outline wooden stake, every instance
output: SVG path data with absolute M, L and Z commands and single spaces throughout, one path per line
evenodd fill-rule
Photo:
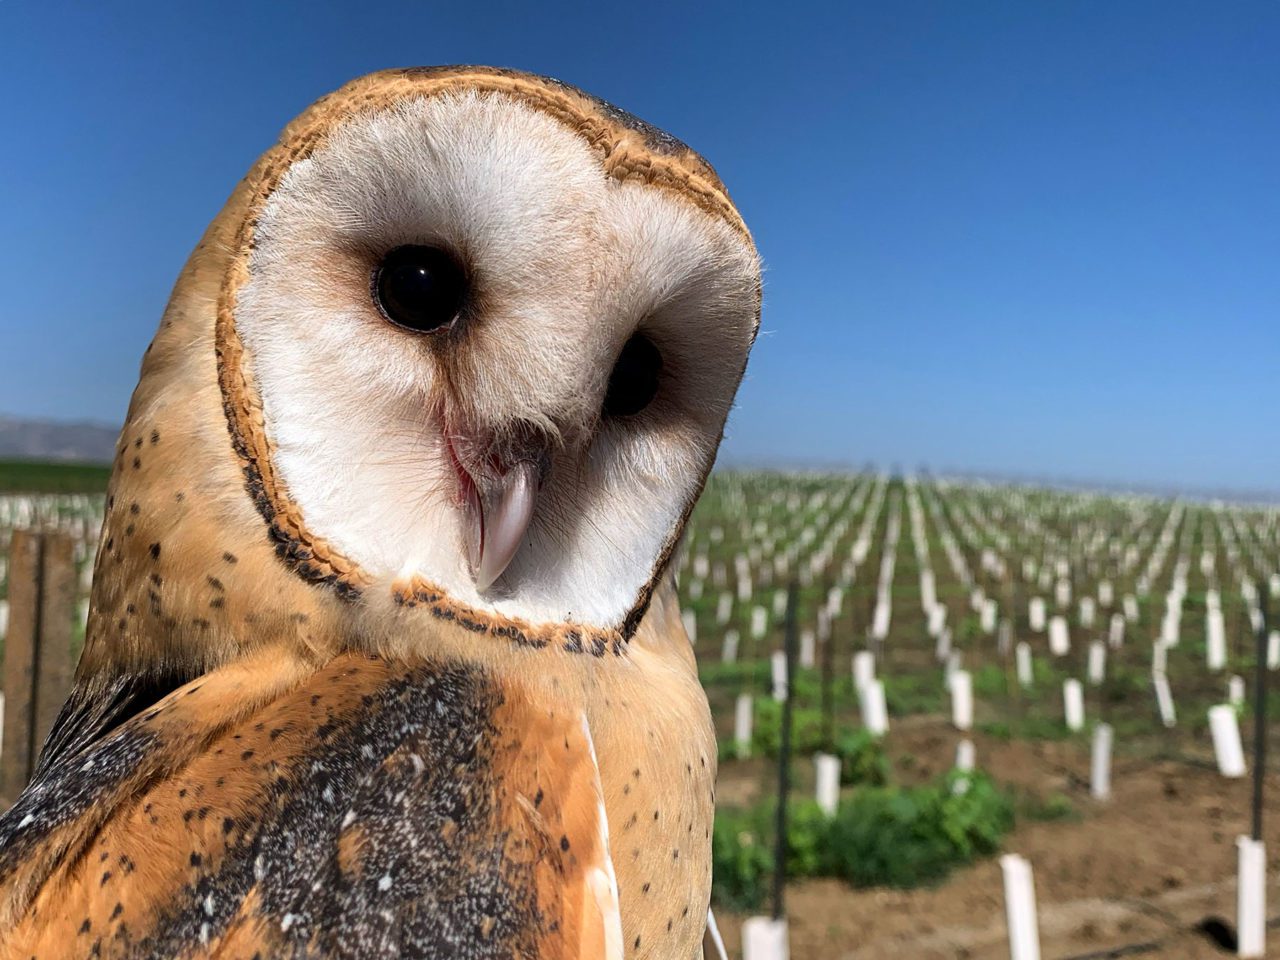
M 76 578 L 72 540 L 65 534 L 16 531 L 12 535 L 9 577 L 10 620 L 5 648 L 4 669 L 4 750 L 0 758 L 0 798 L 13 803 L 29 781 L 41 748 L 69 692 L 72 677 L 71 642 L 75 610 Z
M 73 670 L 71 655 L 72 634 L 76 611 L 76 576 L 72 541 L 69 535 L 45 533 L 43 539 L 41 562 L 39 631 L 37 648 L 32 760 L 33 766 L 70 690 Z
M 4 718 L 4 751 L 0 758 L 0 794 L 7 803 L 14 802 L 28 781 L 34 762 L 33 730 L 36 671 L 36 649 L 39 626 L 40 535 L 28 531 L 15 530 L 12 535 L 8 576 L 10 609 L 4 660 L 5 713 Z

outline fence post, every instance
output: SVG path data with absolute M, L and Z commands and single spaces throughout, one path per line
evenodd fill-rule
M 40 535 L 24 530 L 15 530 L 12 535 L 8 577 L 10 610 L 4 660 L 5 713 L 4 718 L 4 749 L 0 757 L 0 795 L 8 804 L 16 799 L 28 780 L 32 765 L 32 726 L 35 671 L 35 653 L 39 614 L 38 579 L 40 560 Z
M 4 684 L 3 751 L 0 755 L 0 798 L 9 803 L 15 801 L 30 779 L 40 749 L 68 693 L 72 674 L 71 643 L 76 583 L 71 539 L 65 535 L 16 530 L 12 537 L 9 568 L 10 621 L 4 649 Z
M 73 667 L 71 656 L 71 644 L 76 611 L 77 582 L 72 538 L 65 533 L 45 533 L 42 538 L 39 629 L 37 637 L 34 718 L 32 733 L 32 768 L 70 690 Z

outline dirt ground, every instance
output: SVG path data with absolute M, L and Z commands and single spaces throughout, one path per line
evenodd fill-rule
M 1136 759 L 1117 754 L 1113 768 L 1113 797 L 1108 803 L 1093 802 L 1088 793 L 1088 749 L 1081 743 L 1008 741 L 976 735 L 977 763 L 999 782 L 1036 796 L 1066 795 L 1074 811 L 1070 817 L 1046 822 L 1022 815 L 1003 848 L 1026 857 L 1033 866 L 1044 960 L 1092 957 L 1220 958 L 1230 955 L 1199 927 L 1214 916 L 1235 926 L 1236 837 L 1248 831 L 1252 783 L 1221 778 L 1207 753 L 1162 760 Z M 1001 870 L 993 858 L 958 871 L 938 888 L 909 891 L 855 890 L 836 880 L 806 880 L 788 886 L 787 902 L 794 959 L 869 960 L 873 958 L 1008 958 Z M 890 732 L 889 756 L 909 759 L 895 773 L 902 783 L 930 776 L 950 767 L 959 735 L 943 722 L 922 718 Z M 1280 774 L 1267 776 L 1266 823 L 1270 913 L 1280 912 Z M 747 803 L 760 791 L 766 772 L 762 764 L 737 764 L 724 770 L 719 790 L 720 802 Z M 740 956 L 739 934 L 742 917 L 721 916 L 719 922 L 732 956 Z M 1280 932 L 1272 933 L 1274 955 L 1280 956 Z

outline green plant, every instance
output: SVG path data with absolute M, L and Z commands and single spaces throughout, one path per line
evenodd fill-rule
M 1027 794 L 1022 797 L 1019 806 L 1020 813 L 1029 819 L 1044 821 L 1054 821 L 1074 818 L 1076 814 L 1075 808 L 1068 797 L 1061 793 L 1055 792 L 1043 798 L 1035 794 Z
M 1001 837 L 1013 825 L 1012 801 L 982 775 L 968 775 L 968 790 L 955 792 L 953 774 L 933 784 L 915 789 L 891 787 L 862 791 L 840 808 L 832 829 L 831 845 L 837 873 L 856 886 L 910 887 L 940 880 L 956 865 L 997 851 Z
M 1029 714 L 1022 717 L 1003 721 L 997 720 L 984 722 L 977 724 L 977 729 L 984 734 L 1006 740 L 1018 739 L 1041 740 L 1063 740 L 1075 736 L 1061 719 L 1035 714 Z
M 841 783 L 878 785 L 887 782 L 889 767 L 881 742 L 864 730 L 838 724 L 833 731 L 833 743 L 825 743 L 822 712 L 818 709 L 796 706 L 792 714 L 792 756 L 805 757 L 820 751 L 830 751 L 841 758 Z M 754 704 L 752 750 L 754 756 L 776 757 L 780 748 L 782 704 L 770 698 L 758 698 Z M 731 743 L 720 748 L 721 757 L 736 757 L 735 746 Z
M 771 697 L 757 697 L 754 702 L 752 747 L 754 755 L 774 757 L 779 753 L 781 738 L 782 704 Z M 821 712 L 817 709 L 795 706 L 792 711 L 791 748 L 794 756 L 807 755 L 822 749 L 823 729 Z
M 1014 820 L 1012 799 L 981 774 L 966 774 L 967 790 L 956 792 L 957 774 L 952 774 L 922 787 L 871 787 L 862 789 L 842 803 L 834 819 L 828 819 L 813 801 L 793 801 L 788 808 L 787 862 L 789 877 L 837 876 L 856 886 L 911 887 L 939 880 L 956 866 L 995 852 Z M 755 909 L 762 903 L 773 867 L 774 801 L 767 801 L 747 810 L 726 810 L 718 814 L 713 836 L 714 894 L 718 903 L 737 910 Z
M 883 785 L 888 781 L 889 763 L 881 741 L 866 731 L 844 728 L 837 732 L 834 748 L 834 753 L 841 758 L 841 784 L 862 784 L 873 786 Z
M 747 911 L 756 909 L 763 900 L 773 868 L 774 858 L 759 829 L 758 818 L 754 811 L 727 810 L 717 812 L 712 837 L 713 875 L 713 896 L 717 904 L 732 910 Z
M 791 801 L 788 806 L 787 853 L 787 873 L 792 876 L 816 876 L 826 873 L 829 859 L 829 852 L 827 844 L 829 832 L 829 819 L 814 800 Z M 775 804 L 769 803 L 762 808 L 768 813 L 771 823 L 775 810 Z
M 1012 726 L 1008 721 L 1000 720 L 994 720 L 978 724 L 978 730 L 988 736 L 1002 740 L 1012 740 L 1014 732 Z
M 881 679 L 884 684 L 887 708 L 890 716 L 897 717 L 912 715 L 941 713 L 946 706 L 945 687 L 941 680 L 941 671 L 923 674 L 897 673 L 884 675 Z
M 996 699 L 1005 697 L 1008 689 L 1008 678 L 1002 664 L 989 663 L 980 666 L 972 672 L 973 691 L 976 697 Z
M 717 756 L 718 762 L 721 766 L 728 761 L 734 760 L 745 759 L 740 752 L 737 742 L 731 738 L 717 740 Z
M 698 670 L 700 682 L 705 687 L 740 687 L 747 685 L 763 684 L 767 680 L 769 673 L 769 663 L 761 661 L 731 663 L 709 662 L 700 664 Z
M 1008 792 L 997 787 L 989 777 L 952 771 L 944 779 L 940 787 L 941 827 L 954 844 L 960 863 L 996 852 L 1003 837 L 1014 825 L 1014 809 L 1012 799 Z M 957 792 L 956 785 L 962 779 L 968 788 Z

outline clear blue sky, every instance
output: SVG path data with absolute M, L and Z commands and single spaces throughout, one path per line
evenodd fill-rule
M 387 66 L 475 61 L 547 73 L 589 89 L 685 139 L 716 165 L 754 231 L 767 266 L 764 326 L 725 448 L 728 459 L 898 464 L 1210 487 L 1280 489 L 1277 383 L 1280 360 L 1280 6 L 1273 2 L 1021 2 L 693 4 L 277 3 L 70 3 L 1 0 L 0 47 L 5 113 L 0 150 L 0 413 L 119 421 L 141 358 L 182 262 L 235 183 L 288 119 L 316 97 L 356 75 Z

